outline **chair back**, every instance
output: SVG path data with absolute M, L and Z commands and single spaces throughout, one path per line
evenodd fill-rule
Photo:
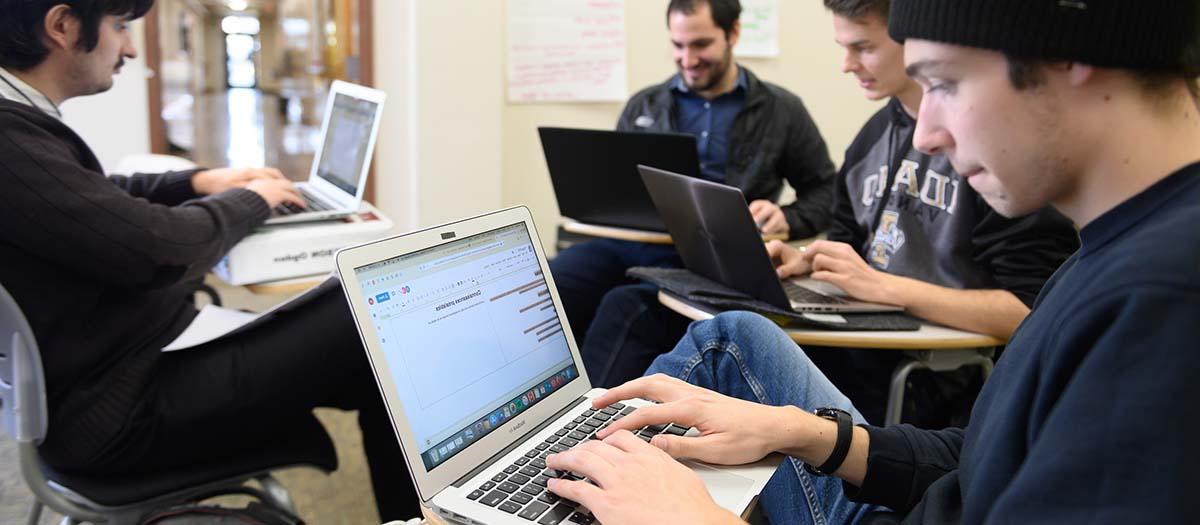
M 4 287 L 0 285 L 0 429 L 20 443 L 29 443 L 35 446 L 40 444 L 46 435 L 48 415 L 42 365 L 38 348 L 31 327 L 16 302 Z

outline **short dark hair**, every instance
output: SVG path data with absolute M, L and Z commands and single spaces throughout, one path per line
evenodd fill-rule
M 715 25 L 722 29 L 727 38 L 741 15 L 742 8 L 739 0 L 671 0 L 667 10 L 667 22 L 669 27 L 671 14 L 675 12 L 681 12 L 688 15 L 694 14 L 700 5 L 708 5 Z
M 879 15 L 886 24 L 890 11 L 890 0 L 824 0 L 824 6 L 836 15 L 853 20 L 860 20 L 871 14 Z
M 78 44 L 79 49 L 90 52 L 98 46 L 101 17 L 111 15 L 126 17 L 131 20 L 143 17 L 154 4 L 154 0 L 0 0 L 0 66 L 21 71 L 35 67 L 44 61 L 49 52 L 43 40 L 43 28 L 46 14 L 57 5 L 66 5 L 81 24 L 81 38 Z
M 1158 98 L 1168 92 L 1181 81 L 1185 83 L 1194 102 L 1200 103 L 1200 79 L 1196 71 L 1176 72 L 1145 70 L 1127 70 L 1133 77 L 1139 86 L 1148 96 Z M 1018 91 L 1039 87 L 1045 80 L 1044 69 L 1051 61 L 1020 58 L 1005 54 L 1008 64 L 1007 72 L 1011 85 Z M 1192 57 L 1200 55 L 1200 45 L 1184 51 Z M 1185 63 L 1195 63 L 1195 61 L 1185 60 Z

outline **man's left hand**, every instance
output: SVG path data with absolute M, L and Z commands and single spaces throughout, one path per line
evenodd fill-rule
M 844 290 L 852 297 L 861 301 L 900 305 L 892 288 L 896 277 L 872 268 L 862 258 L 851 246 L 845 243 L 821 240 L 813 242 L 805 247 L 802 254 L 810 263 L 812 278 L 833 284 Z
M 661 450 L 622 429 L 602 441 L 592 440 L 581 444 L 570 450 L 546 458 L 548 468 L 575 473 L 591 481 L 550 480 L 548 487 L 555 494 L 581 504 L 592 512 L 598 521 L 607 525 L 656 522 L 673 523 L 738 523 L 737 517 L 715 504 L 702 481 L 696 474 Z
M 195 192 L 200 195 L 213 195 L 234 188 L 243 188 L 256 179 L 286 179 L 280 170 L 273 168 L 221 168 L 196 172 L 192 178 L 192 185 Z
M 750 202 L 749 209 L 762 234 L 787 234 L 789 231 L 789 226 L 787 222 L 786 217 L 780 206 L 768 200 L 761 199 Z

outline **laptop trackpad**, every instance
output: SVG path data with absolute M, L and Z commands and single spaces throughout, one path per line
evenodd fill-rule
M 716 503 L 723 508 L 729 510 L 739 516 L 744 509 L 737 508 L 746 501 L 746 495 L 754 486 L 753 480 L 693 462 L 685 463 L 696 472 L 702 480 Z

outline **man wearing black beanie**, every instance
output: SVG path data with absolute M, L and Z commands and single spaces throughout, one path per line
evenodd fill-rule
M 552 479 L 549 490 L 586 506 L 606 525 L 634 522 L 734 522 L 736 517 L 717 508 L 694 475 L 670 459 L 683 457 L 728 464 L 755 461 L 774 451 L 789 455 L 760 500 L 774 523 L 1180 523 L 1196 521 L 1190 490 L 1200 484 L 1200 457 L 1192 446 L 1200 427 L 1200 382 L 1193 379 L 1200 362 L 1195 342 L 1200 311 L 1200 126 L 1200 5 L 1193 0 L 1138 2 L 1111 0 L 894 0 L 889 33 L 905 46 L 906 70 L 924 89 L 913 145 L 927 153 L 944 155 L 998 213 L 1017 217 L 1050 203 L 1080 226 L 1082 247 L 1048 282 L 981 393 L 967 428 L 929 431 L 901 425 L 885 428 L 851 424 L 862 418 L 774 323 L 748 313 L 729 313 L 693 325 L 674 351 L 659 358 L 651 369 L 662 374 L 634 380 L 593 401 L 599 407 L 630 396 L 661 401 L 613 423 L 588 444 L 546 459 L 550 468 L 586 475 L 593 483 Z M 655 435 L 649 444 L 625 431 L 669 421 L 698 428 L 699 437 Z

